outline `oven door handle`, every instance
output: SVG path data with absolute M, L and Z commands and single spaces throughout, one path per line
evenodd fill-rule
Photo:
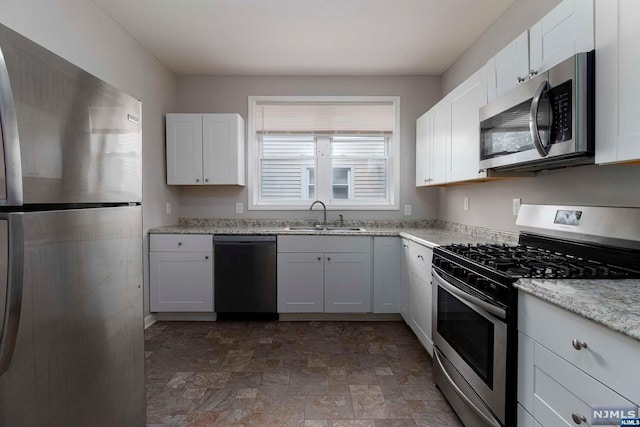
M 444 375 L 452 388 L 455 392 L 466 404 L 470 408 L 479 416 L 489 425 L 495 427 L 502 427 L 499 423 L 489 417 L 470 400 L 459 387 L 447 371 L 442 362 L 440 358 L 439 351 L 437 348 L 434 348 L 433 354 L 435 359 L 438 364 L 441 371 Z
M 481 308 L 487 312 L 501 319 L 506 319 L 506 312 L 505 310 L 469 294 L 450 284 L 439 275 L 434 269 L 431 274 L 436 281 L 438 286 L 440 286 L 459 298 L 468 302 L 469 303 Z

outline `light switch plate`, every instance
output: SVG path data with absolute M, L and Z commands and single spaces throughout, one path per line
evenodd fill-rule
M 408 204 L 405 204 L 404 207 L 404 215 L 407 216 L 411 216 L 412 214 L 412 205 Z
M 469 197 L 464 197 L 463 203 L 463 207 L 465 211 L 468 211 L 469 209 Z
M 165 211 L 166 215 L 171 215 L 172 211 L 172 206 L 171 202 L 166 202 Z
M 236 202 L 236 213 L 239 214 L 243 214 L 243 204 L 242 202 L 238 202 L 237 204 Z

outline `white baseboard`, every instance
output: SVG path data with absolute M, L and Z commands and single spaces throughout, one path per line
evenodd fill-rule
M 214 321 L 218 319 L 216 313 L 200 313 L 178 312 L 160 312 L 155 314 L 158 321 Z
M 279 313 L 279 321 L 399 321 L 403 320 L 400 314 L 376 313 Z
M 144 329 L 146 329 L 152 325 L 158 320 L 156 315 L 151 313 L 148 313 L 144 318 Z

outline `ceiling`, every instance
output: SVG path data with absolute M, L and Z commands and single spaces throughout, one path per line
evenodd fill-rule
M 165 65 L 176 74 L 246 75 L 413 75 L 420 74 L 440 75 L 512 4 L 514 0 L 93 0 L 109 15 Z

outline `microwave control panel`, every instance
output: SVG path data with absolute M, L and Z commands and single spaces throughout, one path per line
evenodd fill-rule
M 552 117 L 551 140 L 555 143 L 572 140 L 572 80 L 568 80 L 560 85 L 552 88 L 548 92 L 551 104 L 552 112 Z

